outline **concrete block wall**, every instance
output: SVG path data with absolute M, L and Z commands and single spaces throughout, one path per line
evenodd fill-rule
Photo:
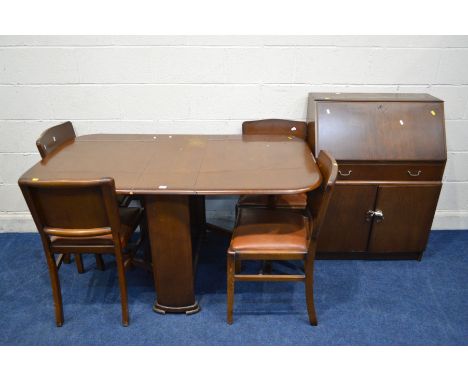
M 19 175 L 39 159 L 34 142 L 45 128 L 66 120 L 72 121 L 79 135 L 96 132 L 240 134 L 242 120 L 268 118 L 305 119 L 307 93 L 312 91 L 425 92 L 445 100 L 448 155 L 448 163 L 433 229 L 468 229 L 468 36 L 0 36 L 0 231 L 22 231 L 35 229 L 16 183 Z M 209 217 L 232 217 L 234 198 L 219 198 L 208 201 Z

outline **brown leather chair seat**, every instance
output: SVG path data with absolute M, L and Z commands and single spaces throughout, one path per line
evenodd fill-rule
M 89 237 L 69 237 L 51 236 L 50 238 L 52 247 L 54 248 L 68 246 L 98 246 L 113 245 L 112 234 Z M 119 208 L 119 211 L 121 226 L 119 234 L 121 246 L 125 247 L 132 234 L 138 225 L 142 216 L 142 208 L 130 207 L 128 208 Z
M 265 253 L 272 254 L 297 253 L 302 255 L 308 251 L 308 236 L 310 231 L 308 218 L 302 215 L 288 211 L 275 209 L 248 209 L 240 209 L 240 211 L 235 229 L 234 229 L 229 252 L 242 255 L 246 254 Z
M 304 192 L 300 194 L 280 195 L 245 195 L 240 197 L 237 206 L 240 207 L 255 207 L 262 208 L 273 207 L 278 208 L 301 209 L 305 209 L 307 204 L 307 196 Z

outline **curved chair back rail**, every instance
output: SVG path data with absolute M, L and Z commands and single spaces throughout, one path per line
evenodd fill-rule
M 307 124 L 302 121 L 298 121 L 279 119 L 263 119 L 265 120 L 245 121 L 242 125 L 242 135 L 277 135 L 294 136 L 306 140 L 307 136 Z
M 36 145 L 40 154 L 43 159 L 46 157 L 62 145 L 73 140 L 76 136 L 72 123 L 69 121 L 52 127 L 44 131 L 41 135 L 36 141 Z

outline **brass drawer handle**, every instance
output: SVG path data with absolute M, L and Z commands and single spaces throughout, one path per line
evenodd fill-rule
M 348 170 L 348 173 L 346 174 L 341 172 L 341 170 L 338 171 L 340 176 L 342 176 L 346 177 L 351 175 L 352 171 L 353 170 Z
M 420 170 L 419 169 L 417 173 L 413 173 L 409 170 L 407 171 L 410 176 L 415 177 L 416 177 L 420 175 L 422 171 Z

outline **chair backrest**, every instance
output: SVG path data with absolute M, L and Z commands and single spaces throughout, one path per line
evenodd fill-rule
M 36 142 L 36 145 L 40 154 L 43 159 L 59 147 L 65 143 L 72 141 L 76 136 L 72 123 L 68 121 L 59 125 L 51 127 L 43 132 Z
M 325 217 L 335 184 L 338 171 L 338 166 L 336 161 L 327 151 L 321 150 L 317 159 L 317 163 L 322 175 L 322 183 L 318 189 L 308 192 L 307 207 L 309 213 L 313 218 L 313 224 L 311 234 L 311 239 L 317 239 L 319 233 Z
M 39 232 L 44 239 L 51 235 L 65 237 L 86 237 L 113 234 L 114 241 L 118 239 L 120 220 L 115 190 L 115 184 L 113 178 L 103 178 L 96 180 L 87 180 L 39 181 L 21 178 L 18 182 L 34 220 Z
M 307 137 L 307 126 L 306 122 L 278 119 L 263 119 L 265 120 L 247 121 L 243 122 L 242 127 L 242 134 L 247 135 L 277 135 L 294 136 L 305 140 Z

